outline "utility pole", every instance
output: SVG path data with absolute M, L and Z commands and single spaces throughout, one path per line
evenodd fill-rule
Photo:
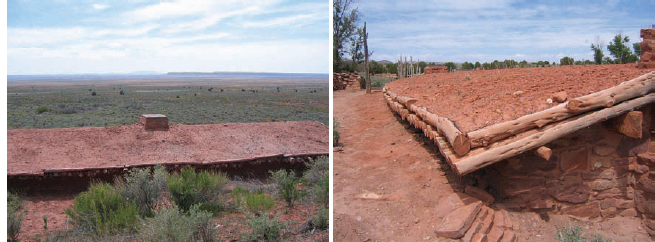
M 369 55 L 367 46 L 367 42 L 368 34 L 366 28 L 366 23 L 365 21 L 363 30 L 364 38 L 364 44 L 365 58 L 366 78 L 366 92 L 367 94 L 371 94 L 371 82 L 369 70 L 369 60 L 368 55 Z

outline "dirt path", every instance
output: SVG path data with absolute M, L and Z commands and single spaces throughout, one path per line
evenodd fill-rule
M 340 142 L 344 146 L 335 148 L 334 157 L 334 241 L 431 241 L 445 239 L 436 237 L 435 231 L 442 221 L 437 215 L 439 199 L 455 192 L 462 192 L 465 185 L 471 182 L 468 177 L 461 178 L 455 175 L 439 154 L 437 148 L 420 134 L 415 132 L 406 122 L 400 122 L 385 105 L 381 93 L 366 95 L 361 91 L 339 91 L 334 93 L 334 115 L 339 123 Z M 616 241 L 649 241 L 650 237 L 645 232 L 639 218 L 617 217 L 602 222 L 594 221 L 576 221 L 564 215 L 541 216 L 531 212 L 509 212 L 510 219 L 518 225 L 514 230 L 519 241 L 554 241 L 557 232 L 569 223 L 581 226 L 586 234 L 596 233 Z M 492 203 L 491 208 L 500 209 Z

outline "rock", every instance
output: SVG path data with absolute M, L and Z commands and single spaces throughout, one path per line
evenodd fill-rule
M 491 228 L 492 227 L 495 216 L 499 216 L 498 215 L 492 208 L 489 213 L 483 221 L 480 229 L 478 232 L 482 234 L 487 234 Z
M 617 180 L 596 180 L 598 181 L 594 181 L 591 186 L 592 189 L 598 191 L 605 190 L 618 186 L 618 184 Z
M 482 221 L 477 219 L 476 219 L 471 226 L 462 239 L 463 242 L 467 242 L 471 241 L 475 234 L 479 233 L 478 232 L 482 226 Z
M 497 227 L 503 229 L 501 228 L 505 228 L 505 224 L 504 220 L 505 218 L 502 214 L 502 212 L 498 211 L 494 217 L 493 223 L 493 227 Z
M 615 216 L 619 213 L 618 212 L 617 208 L 613 207 L 610 207 L 610 208 L 603 210 L 601 210 L 601 214 L 603 218 L 610 218 Z
M 598 200 L 602 200 L 608 198 L 615 198 L 622 197 L 624 194 L 622 190 L 618 188 L 610 188 L 612 189 L 605 190 L 599 193 L 596 197 Z
M 604 145 L 600 145 L 598 146 L 594 146 L 593 149 L 593 153 L 600 156 L 608 156 L 612 154 L 616 151 L 616 148 L 614 147 Z
M 645 174 L 640 177 L 638 181 L 641 186 L 642 186 L 644 191 L 650 193 L 655 193 L 655 180 L 650 179 L 649 176 L 650 175 Z
M 528 206 L 529 206 L 529 208 L 534 210 L 541 209 L 550 209 L 554 208 L 555 204 L 550 200 L 546 200 L 538 199 L 540 200 L 535 200 L 530 202 Z
M 510 229 L 512 229 L 514 224 L 510 217 L 508 212 L 506 210 L 502 210 L 501 213 L 503 217 L 504 215 L 504 220 L 505 228 Z
M 478 242 L 487 241 L 486 234 L 479 233 L 475 235 L 474 235 L 471 241 L 474 242 Z
M 562 201 L 574 203 L 583 203 L 588 200 L 591 193 L 591 187 L 585 183 L 576 182 L 575 180 L 570 182 L 566 182 L 559 186 L 555 187 L 554 196 L 557 200 Z
M 564 91 L 560 91 L 562 92 L 558 92 L 554 94 L 553 94 L 552 98 L 555 102 L 562 103 L 566 101 L 568 96 L 566 92 Z
M 503 231 L 504 232 L 502 228 L 494 226 L 487 235 L 487 241 L 490 242 L 498 242 L 502 239 L 503 235 Z M 501 216 L 496 216 L 499 217 L 503 217 Z
M 581 172 L 581 175 L 583 179 L 588 180 L 603 179 L 610 180 L 615 178 L 616 174 L 615 170 L 611 169 L 605 169 L 607 170 L 599 171 L 585 171 Z
M 650 141 L 650 136 L 645 136 L 640 139 L 631 138 L 631 137 L 624 136 L 621 140 L 617 148 L 617 152 L 620 157 L 629 157 L 636 156 L 639 154 L 647 152 Z
M 650 165 L 651 165 L 655 164 L 655 154 L 651 153 L 645 153 L 641 154 L 638 154 L 637 157 L 638 158 L 640 162 Z
M 450 193 L 442 197 L 439 201 L 436 207 L 435 215 L 439 218 L 444 218 L 448 214 L 457 208 L 463 206 L 463 205 L 472 203 L 479 200 L 463 193 Z
M 588 153 L 586 148 L 582 148 L 574 150 L 566 151 L 561 152 L 560 158 L 560 169 L 564 172 L 568 172 L 574 170 L 585 170 L 588 166 Z
M 463 237 L 468 229 L 471 227 L 473 221 L 480 210 L 482 206 L 482 202 L 478 201 L 457 208 L 453 210 L 443 218 L 440 225 L 438 225 L 436 232 L 437 236 L 450 238 L 455 239 Z
M 517 91 L 513 93 L 512 94 L 513 97 L 518 97 L 525 92 L 521 91 Z
M 601 210 L 607 209 L 611 207 L 615 207 L 616 205 L 616 199 L 610 199 L 612 198 L 608 199 L 607 199 L 600 201 Z
M 591 203 L 587 203 L 579 205 L 568 207 L 561 210 L 562 213 L 578 217 L 585 218 L 594 218 L 600 216 L 600 207 L 598 202 L 589 202 Z
M 485 205 L 489 205 L 493 203 L 495 200 L 493 196 L 484 190 L 476 187 L 470 186 L 466 186 L 465 189 L 465 193 L 482 201 Z
M 639 214 L 637 214 L 637 210 L 634 208 L 629 208 L 619 213 L 620 216 L 627 217 L 635 217 Z
M 634 202 L 634 200 L 617 200 L 616 205 L 617 208 L 620 209 L 624 209 L 633 208 L 635 207 Z
M 504 233 L 503 237 L 501 241 L 504 242 L 514 242 L 518 241 L 518 239 L 516 235 L 513 231 L 509 230 L 505 230 Z

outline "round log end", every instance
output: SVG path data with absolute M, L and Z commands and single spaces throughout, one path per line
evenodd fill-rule
M 579 108 L 582 103 L 582 101 L 578 99 L 573 99 L 567 102 L 566 107 L 569 111 L 575 111 L 579 110 Z
M 455 151 L 456 155 L 460 156 L 460 157 L 465 155 L 470 151 L 471 147 L 470 139 L 466 136 L 466 135 L 463 134 L 459 135 L 455 138 L 453 146 L 453 150 Z

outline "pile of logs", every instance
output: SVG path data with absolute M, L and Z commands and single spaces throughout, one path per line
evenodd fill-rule
M 640 46 L 642 53 L 639 64 L 638 63 L 638 68 L 655 68 L 655 29 L 641 29 L 641 36 L 643 40 L 640 44 Z
M 432 65 L 425 67 L 424 74 L 429 74 L 444 73 L 448 73 L 448 68 L 444 65 Z
M 359 89 L 361 89 L 360 86 L 360 81 L 361 77 L 356 73 L 333 73 L 333 90 Z
M 595 123 L 615 117 L 639 107 L 649 104 L 655 103 L 655 72 L 650 72 L 614 87 L 584 96 L 571 99 L 554 107 L 518 118 L 514 120 L 496 124 L 477 130 L 466 133 L 462 133 L 451 120 L 439 116 L 420 106 L 416 99 L 405 96 L 399 96 L 387 87 L 383 88 L 384 93 L 388 106 L 415 127 L 424 131 L 424 134 L 435 142 L 443 155 L 454 170 L 460 175 L 464 175 L 476 170 L 494 163 L 528 151 L 533 151 L 542 157 L 549 156 L 548 148 L 542 146 L 563 136 L 587 127 Z M 620 132 L 631 128 L 617 128 Z

